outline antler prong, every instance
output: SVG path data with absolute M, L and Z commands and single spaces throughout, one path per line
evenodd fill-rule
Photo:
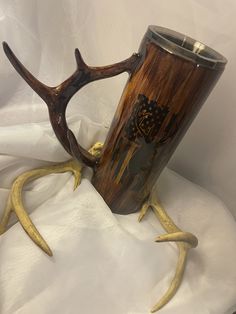
M 14 212 L 18 218 L 23 228 L 29 236 L 44 252 L 50 256 L 52 256 L 52 252 L 46 242 L 40 234 L 27 213 L 24 207 L 22 200 L 22 191 L 24 186 L 29 182 L 33 180 L 50 174 L 68 172 L 72 172 L 74 176 L 74 191 L 80 183 L 81 179 L 82 165 L 75 160 L 68 160 L 68 161 L 48 166 L 37 168 L 23 173 L 16 178 L 13 183 L 10 191 L 4 211 L 2 216 L 0 220 L 0 235 L 6 231 L 7 226 L 11 213 Z M 103 145 L 102 143 L 98 142 L 90 148 L 89 152 L 97 158 L 100 156 Z
M 69 160 L 69 161 L 57 164 L 52 166 L 48 166 L 42 167 L 25 172 L 20 175 L 15 179 L 10 192 L 4 212 L 0 222 L 0 234 L 4 233 L 6 229 L 11 213 L 14 211 L 20 222 L 23 228 L 29 236 L 44 252 L 50 256 L 52 256 L 52 252 L 50 248 L 37 229 L 30 218 L 25 209 L 22 200 L 22 191 L 24 186 L 29 182 L 35 179 L 54 173 L 61 173 L 69 171 L 74 174 L 75 180 L 74 189 L 80 184 L 82 165 L 75 161 Z
M 18 73 L 28 84 L 42 99 L 46 102 L 50 96 L 50 87 L 49 87 L 42 83 L 33 76 L 24 66 L 15 55 L 11 49 L 6 42 L 3 42 L 3 49 L 6 55 L 13 66 Z
M 86 63 L 84 61 L 80 52 L 78 48 L 76 48 L 75 51 L 75 57 L 77 65 L 77 68 L 80 69 L 87 69 L 88 67 Z
M 193 248 L 197 247 L 198 243 L 198 241 L 196 237 L 192 234 L 188 232 L 184 232 L 180 231 L 182 232 L 175 232 L 158 236 L 155 240 L 155 242 L 184 242 L 190 246 L 192 248 Z
M 187 259 L 188 251 L 183 245 L 179 245 L 179 256 L 176 268 L 175 274 L 168 289 L 158 302 L 158 303 L 154 305 L 150 312 L 154 313 L 159 310 L 171 300 L 176 293 L 182 281 L 186 264 Z
M 163 235 L 158 236 L 155 241 L 158 242 L 176 242 L 179 250 L 179 255 L 175 273 L 170 285 L 166 292 L 161 298 L 155 306 L 151 310 L 152 314 L 160 309 L 171 300 L 176 293 L 182 281 L 186 264 L 189 249 L 197 247 L 198 242 L 197 238 L 192 234 L 188 232 L 184 232 L 178 228 L 162 206 L 157 198 L 157 196 L 153 193 L 149 201 L 144 204 L 141 210 L 138 220 L 141 221 L 144 216 L 146 215 L 147 211 L 151 208 L 163 227 L 168 233 Z

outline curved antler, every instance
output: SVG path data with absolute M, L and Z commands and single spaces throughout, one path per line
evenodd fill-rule
M 167 242 L 171 241 L 176 242 L 179 251 L 179 255 L 177 264 L 175 274 L 168 289 L 155 306 L 151 310 L 151 314 L 159 310 L 171 300 L 177 291 L 182 281 L 186 265 L 189 249 L 197 247 L 198 243 L 198 239 L 192 233 L 182 231 L 179 227 L 177 227 L 171 218 L 160 203 L 155 193 L 152 193 L 149 200 L 144 204 L 141 210 L 139 217 L 140 222 L 146 214 L 149 208 L 151 208 L 164 229 L 168 232 L 166 234 L 158 236 L 155 240 L 157 242 Z
M 11 215 L 14 211 L 22 226 L 28 235 L 44 252 L 50 256 L 53 254 L 50 248 L 42 236 L 37 229 L 24 207 L 22 196 L 24 186 L 29 182 L 38 178 L 51 174 L 69 172 L 73 173 L 74 177 L 74 190 L 77 188 L 81 180 L 82 164 L 74 160 L 68 160 L 68 161 L 48 166 L 46 166 L 27 171 L 19 175 L 14 181 L 11 188 L 3 214 L 0 220 L 0 235 L 4 233 L 7 229 L 7 225 Z M 103 144 L 98 142 L 90 148 L 89 153 L 93 156 L 99 157 L 100 156 Z
M 93 81 L 102 79 L 114 76 L 124 72 L 132 73 L 134 71 L 140 60 L 140 54 L 134 54 L 129 58 L 121 62 L 111 65 L 103 67 L 89 67 L 84 61 L 78 49 L 75 49 L 75 57 L 77 65 L 77 69 L 69 78 L 59 85 L 55 87 L 50 87 L 42 83 L 33 76 L 18 59 L 12 51 L 6 42 L 3 42 L 3 48 L 6 55 L 13 66 L 20 75 L 39 96 L 44 100 L 48 107 L 51 125 L 58 139 L 64 148 L 70 155 L 74 155 L 83 162 L 89 166 L 93 167 L 96 163 L 97 159 L 87 152 L 85 157 L 85 150 L 79 145 L 74 137 L 67 135 L 70 134 L 65 115 L 68 103 L 75 93 L 87 84 Z M 70 145 L 70 139 L 73 138 L 73 143 Z

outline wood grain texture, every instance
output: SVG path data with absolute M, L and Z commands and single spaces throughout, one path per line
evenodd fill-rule
M 90 67 L 84 62 L 78 49 L 75 50 L 77 69 L 69 78 L 56 87 L 49 87 L 37 80 L 23 65 L 17 58 L 7 44 L 3 42 L 3 48 L 9 60 L 16 70 L 31 87 L 47 103 L 51 124 L 58 139 L 67 152 L 77 159 L 94 169 L 92 181 L 95 187 L 102 196 L 113 212 L 121 214 L 127 214 L 138 211 L 149 195 L 158 177 L 172 155 L 174 151 L 223 71 L 224 67 L 208 68 L 171 53 L 158 46 L 147 31 L 142 42 L 138 53 L 123 61 L 113 65 L 102 67 Z M 68 103 L 75 93 L 88 83 L 97 80 L 114 76 L 125 71 L 130 75 L 117 109 L 100 157 L 95 157 L 80 146 L 75 137 L 68 127 L 66 119 L 66 110 Z
M 141 66 L 132 74 L 127 83 L 117 109 L 103 149 L 99 163 L 95 166 L 92 182 L 114 213 L 127 214 L 138 211 L 149 195 L 158 177 L 168 161 L 218 79 L 224 68 L 215 70 L 200 66 L 195 63 L 172 54 L 159 47 L 148 39 L 144 37 L 139 51 L 143 58 Z

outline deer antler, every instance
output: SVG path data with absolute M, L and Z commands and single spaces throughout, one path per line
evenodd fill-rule
M 22 226 L 31 239 L 47 254 L 52 257 L 52 252 L 50 248 L 35 226 L 24 207 L 22 196 L 24 186 L 29 182 L 38 178 L 51 174 L 69 172 L 73 173 L 74 177 L 74 189 L 76 189 L 80 183 L 81 177 L 82 168 L 82 164 L 75 160 L 68 160 L 68 161 L 27 171 L 19 175 L 13 182 L 3 214 L 0 220 L 0 235 L 4 233 L 7 229 L 7 226 L 11 215 L 14 211 Z M 99 157 L 101 153 L 102 144 L 98 142 L 90 148 L 89 153 L 93 156 Z
M 167 231 L 167 234 L 161 235 L 156 238 L 155 242 L 176 242 L 179 250 L 179 255 L 177 264 L 175 274 L 167 291 L 161 298 L 157 304 L 151 309 L 151 314 L 159 310 L 171 300 L 177 291 L 182 281 L 186 265 L 189 249 L 197 247 L 198 243 L 198 239 L 192 233 L 182 231 L 179 227 L 177 227 L 171 218 L 167 213 L 161 204 L 157 197 L 153 192 L 150 198 L 143 206 L 140 213 L 139 218 L 140 222 L 146 214 L 149 209 L 151 208 L 164 229 Z
M 77 65 L 77 69 L 71 76 L 58 86 L 54 87 L 50 87 L 42 83 L 33 76 L 18 59 L 12 51 L 6 42 L 3 42 L 3 48 L 6 55 L 13 66 L 20 75 L 39 96 L 44 100 L 48 107 L 49 114 L 52 127 L 58 139 L 67 152 L 71 155 L 74 155 L 87 165 L 92 167 L 96 164 L 97 159 L 82 148 L 77 142 L 70 132 L 67 124 L 65 114 L 68 103 L 75 93 L 88 83 L 98 80 L 114 76 L 124 72 L 130 73 L 134 71 L 140 60 L 140 54 L 134 54 L 129 58 L 121 62 L 111 65 L 103 67 L 89 67 L 84 61 L 78 49 L 75 49 L 75 57 Z M 72 144 L 70 144 L 70 139 L 72 139 Z

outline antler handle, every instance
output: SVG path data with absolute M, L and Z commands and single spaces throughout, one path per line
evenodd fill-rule
M 3 48 L 6 55 L 13 66 L 20 75 L 39 96 L 44 100 L 48 107 L 50 121 L 53 129 L 58 139 L 66 151 L 71 155 L 75 157 L 90 167 L 94 167 L 98 161 L 98 157 L 96 158 L 89 153 L 79 145 L 73 133 L 68 127 L 66 120 L 66 108 L 72 96 L 84 86 L 93 81 L 111 77 L 119 74 L 123 72 L 127 72 L 131 74 L 136 68 L 142 57 L 138 54 L 134 54 L 129 58 L 121 62 L 112 65 L 101 67 L 89 67 L 84 61 L 78 49 L 75 49 L 75 57 L 77 65 L 76 71 L 67 79 L 59 85 L 55 87 L 50 87 L 37 80 L 24 66 L 15 55 L 6 42 L 3 42 Z

